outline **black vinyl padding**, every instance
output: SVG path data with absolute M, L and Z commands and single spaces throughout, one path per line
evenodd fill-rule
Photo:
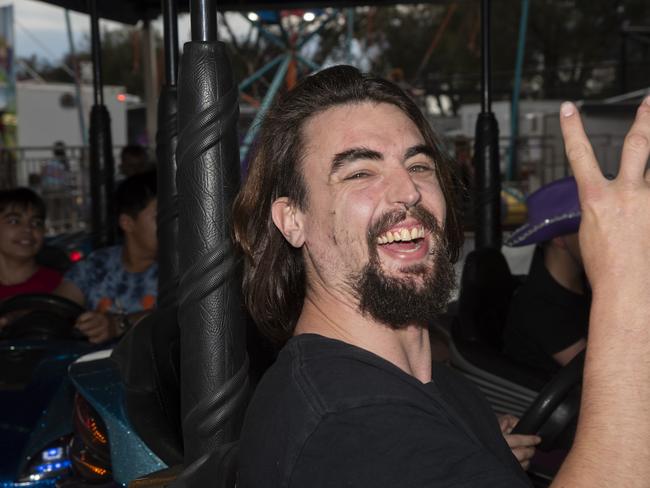
M 114 349 L 111 357 L 116 362 L 124 384 L 126 407 L 129 420 L 136 432 L 153 452 L 169 466 L 183 463 L 183 441 L 181 429 L 180 400 L 180 365 L 179 346 L 180 338 L 177 319 L 177 309 L 173 307 L 157 310 L 140 321 L 125 335 Z
M 240 185 L 239 148 L 236 127 L 238 116 L 238 93 L 223 42 L 193 42 L 185 43 L 180 65 L 178 89 L 178 111 L 179 133 L 176 155 L 179 204 L 179 238 L 178 249 L 180 277 L 178 295 L 181 360 L 181 410 L 184 444 L 184 463 L 187 469 L 206 456 L 238 438 L 243 411 L 247 397 L 248 382 L 245 332 L 246 327 L 241 290 L 241 277 L 231 241 L 231 206 Z M 193 486 L 209 486 L 214 480 L 195 477 Z
M 175 86 L 164 86 L 161 91 L 158 106 L 158 131 L 156 137 L 156 154 L 158 161 L 157 179 L 158 183 L 158 236 L 159 282 L 158 306 L 162 308 L 173 306 L 177 304 L 177 292 L 179 277 L 178 252 L 178 195 L 176 181 L 176 173 L 177 169 L 175 152 L 177 147 L 178 131 L 177 108 L 177 90 Z
M 461 278 L 457 319 L 452 324 L 452 339 L 459 353 L 476 367 L 530 389 L 539 390 L 545 385 L 543 378 L 533 369 L 513 362 L 502 353 L 502 333 L 507 319 L 511 298 L 521 281 L 511 274 L 508 264 L 500 250 L 492 248 L 483 248 L 471 251 L 466 258 Z

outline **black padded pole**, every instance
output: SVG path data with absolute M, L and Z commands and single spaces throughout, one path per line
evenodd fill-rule
M 236 126 L 238 115 L 238 93 L 223 42 L 192 42 L 185 43 L 180 67 L 178 93 L 179 136 L 176 154 L 179 204 L 179 262 L 181 277 L 178 291 L 181 356 L 181 412 L 183 429 L 185 470 L 172 486 L 177 487 L 215 486 L 220 464 L 213 459 L 224 456 L 224 447 L 238 437 L 248 386 L 248 362 L 245 345 L 245 324 L 241 296 L 241 277 L 231 241 L 231 207 L 240 183 L 238 148 Z
M 156 140 L 156 152 L 158 163 L 158 240 L 159 244 L 158 305 L 160 309 L 176 305 L 179 276 L 178 255 L 178 217 L 176 173 L 177 169 L 175 152 L 177 147 L 178 133 L 176 72 L 178 64 L 178 47 L 177 14 L 176 6 L 174 0 L 162 0 L 165 60 L 166 84 L 162 87 L 158 104 L 158 130 Z
M 114 195 L 114 163 L 111 132 L 110 117 L 107 109 L 103 103 L 103 94 L 101 56 L 101 46 L 99 32 L 99 20 L 96 7 L 96 0 L 88 0 L 88 10 L 90 14 L 93 73 L 94 104 L 91 109 L 89 133 L 90 159 L 91 220 L 93 235 L 93 244 L 95 248 L 113 244 L 116 236 L 116 225 Z
M 491 54 L 490 31 L 490 0 L 482 0 L 481 5 L 482 35 L 482 91 L 481 112 L 478 117 L 476 125 L 474 153 L 475 176 L 474 183 L 474 205 L 476 226 L 475 231 L 475 248 L 492 247 L 501 248 L 500 201 L 501 184 L 500 175 L 498 137 L 499 132 L 497 120 L 491 110 Z

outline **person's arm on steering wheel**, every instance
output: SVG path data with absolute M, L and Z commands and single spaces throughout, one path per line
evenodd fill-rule
M 128 314 L 122 314 L 106 313 L 98 311 L 87 311 L 79 316 L 76 322 L 75 327 L 88 338 L 89 342 L 97 344 L 101 343 L 114 339 L 123 335 L 130 326 L 135 323 L 148 313 L 148 311 L 137 312 Z M 69 280 L 63 280 L 62 284 L 53 293 L 85 306 L 85 295 L 79 287 Z
M 143 317 L 149 313 L 149 311 L 144 311 L 127 314 L 122 314 L 104 313 L 96 311 L 87 311 L 78 317 L 75 327 L 83 333 L 88 338 L 89 342 L 97 344 L 109 341 L 121 336 L 133 325 Z

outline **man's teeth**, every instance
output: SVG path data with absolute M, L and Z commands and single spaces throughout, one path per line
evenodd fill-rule
M 378 244 L 385 244 L 395 242 L 407 242 L 419 238 L 423 238 L 425 233 L 423 227 L 415 227 L 410 230 L 404 229 L 393 231 L 389 231 L 385 233 L 378 237 Z

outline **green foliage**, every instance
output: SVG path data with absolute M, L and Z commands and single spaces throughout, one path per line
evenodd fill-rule
M 628 34 L 625 52 L 627 63 L 624 69 L 621 57 L 624 38 L 621 33 L 625 25 L 650 27 L 650 2 L 646 0 L 530 0 L 522 85 L 522 98 L 600 98 L 649 86 L 650 76 L 650 34 Z M 354 36 L 366 49 L 378 47 L 382 55 L 374 60 L 373 71 L 435 95 L 448 94 L 455 105 L 479 100 L 481 88 L 481 56 L 480 1 L 448 0 L 432 3 L 356 8 Z M 507 99 L 511 96 L 519 31 L 521 0 L 499 0 L 492 3 L 492 87 L 495 99 Z M 102 57 L 105 84 L 125 85 L 129 93 L 143 95 L 139 31 L 128 28 L 102 33 Z M 222 19 L 219 27 L 228 46 L 236 78 L 240 81 L 281 53 L 280 49 L 251 32 L 232 34 L 230 26 Z M 325 62 L 334 51 L 340 53 L 344 50 L 346 28 L 342 16 L 329 24 L 320 33 L 320 49 L 312 58 L 315 63 Z M 28 63 L 47 81 L 72 81 L 68 73 L 46 60 L 29 59 Z M 248 94 L 258 99 L 265 93 L 273 73 L 271 72 L 252 87 Z M 90 59 L 88 41 L 79 50 L 77 61 Z M 64 61 L 69 66 L 74 65 L 68 55 Z M 449 14 L 447 26 L 442 27 Z
M 139 29 L 128 27 L 123 29 L 104 31 L 101 36 L 102 48 L 101 53 L 103 82 L 107 85 L 118 85 L 125 86 L 128 93 L 143 96 L 144 90 L 142 71 L 141 38 L 142 34 Z M 76 61 L 69 53 L 58 63 L 54 60 L 32 57 L 23 61 L 47 82 L 71 83 L 74 81 L 70 73 L 61 66 L 65 65 L 73 70 L 75 65 L 91 59 L 89 38 L 85 38 L 81 45 L 77 46 Z M 30 78 L 32 76 L 24 67 L 18 71 L 18 79 Z M 158 39 L 157 45 L 161 47 L 161 40 Z

